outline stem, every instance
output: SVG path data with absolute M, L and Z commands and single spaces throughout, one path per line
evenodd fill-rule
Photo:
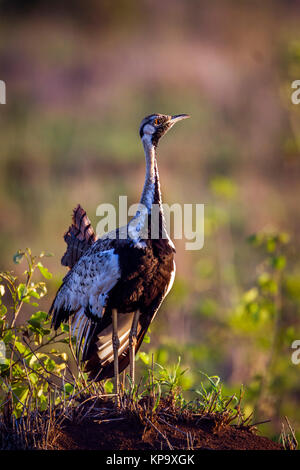
M 34 351 L 35 352 L 36 352 L 40 349 L 49 344 L 52 343 L 53 344 L 59 343 L 61 341 L 53 341 L 53 338 L 54 339 L 58 338 L 63 335 L 64 335 L 64 333 L 60 333 L 51 338 L 47 341 L 48 342 L 42 344 L 38 346 L 37 347 Z M 25 359 L 33 353 L 31 351 L 24 356 L 22 357 Z M 13 368 L 19 361 L 20 363 L 20 359 L 17 359 L 12 365 Z
M 15 351 L 16 341 L 17 337 L 17 333 L 16 328 L 15 329 L 14 327 L 17 319 L 23 305 L 23 301 L 21 297 L 19 304 L 16 309 L 17 302 L 16 304 L 17 297 L 15 285 L 14 287 L 14 297 L 15 301 L 14 308 L 14 316 L 11 325 L 11 329 L 13 329 L 14 328 L 14 332 L 15 334 L 10 357 L 10 380 L 12 380 L 12 363 Z M 26 284 L 25 285 L 25 289 L 27 290 L 33 274 L 35 268 L 33 267 L 34 263 L 34 258 L 28 256 L 27 250 L 25 250 L 25 256 L 27 261 L 28 267 Z
M 27 260 L 28 265 L 27 278 L 25 286 L 25 290 L 27 290 L 29 286 L 35 267 L 35 265 L 33 268 L 33 259 L 29 258 L 27 252 L 25 252 L 25 256 Z M 14 317 L 11 324 L 11 328 L 13 328 L 15 324 L 22 307 L 24 302 L 23 302 L 22 298 L 21 298 L 18 306 L 14 313 Z
M 266 391 L 270 381 L 271 373 L 278 349 L 278 342 L 279 336 L 282 305 L 281 280 L 281 271 L 276 271 L 274 275 L 275 281 L 278 287 L 277 293 L 274 296 L 274 300 L 275 312 L 273 332 L 272 338 L 272 342 L 269 356 L 266 365 L 266 370 L 263 376 L 261 381 L 259 395 L 256 404 L 255 416 L 257 416 L 259 412 L 266 393 Z

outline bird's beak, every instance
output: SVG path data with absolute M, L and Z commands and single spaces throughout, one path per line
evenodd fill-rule
M 186 114 L 181 114 L 179 115 L 175 115 L 171 116 L 170 122 L 173 124 L 174 124 L 179 121 L 185 119 L 189 118 L 190 116 Z

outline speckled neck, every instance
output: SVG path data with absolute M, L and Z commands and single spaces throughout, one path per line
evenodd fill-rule
M 146 173 L 144 186 L 140 202 L 146 208 L 147 212 L 144 220 L 141 224 L 141 230 L 143 225 L 146 230 L 146 218 L 147 220 L 147 230 L 149 238 L 158 239 L 164 238 L 168 240 L 170 245 L 174 247 L 170 238 L 167 232 L 162 202 L 158 169 L 156 154 L 156 146 L 152 144 L 150 136 L 142 139 L 144 147 L 146 160 Z
M 146 161 L 146 172 L 144 186 L 140 202 L 142 204 L 147 208 L 148 214 L 150 214 L 152 209 L 152 204 L 159 204 L 161 207 L 161 196 L 159 178 L 157 167 L 156 154 L 156 147 L 152 143 L 151 138 L 143 138 L 142 140 L 144 148 Z

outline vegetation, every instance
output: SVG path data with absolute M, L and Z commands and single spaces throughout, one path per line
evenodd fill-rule
M 37 257 L 32 255 L 31 250 L 27 248 L 24 252 L 20 250 L 14 255 L 14 262 L 18 264 L 25 260 L 28 266 L 24 274 L 26 280 L 22 282 L 11 272 L 0 272 L 2 300 L 7 290 L 10 295 L 9 308 L 1 301 L 1 324 L 0 340 L 3 346 L 0 367 L 1 372 L 0 439 L 0 448 L 50 448 L 54 446 L 55 434 L 64 420 L 78 420 L 92 416 L 90 411 L 95 408 L 95 400 L 110 397 L 104 390 L 111 391 L 112 383 L 107 381 L 104 388 L 93 383 L 87 386 L 87 377 L 77 364 L 79 373 L 76 378 L 72 373 L 68 361 L 71 357 L 75 358 L 69 325 L 62 325 L 59 332 L 51 331 L 47 313 L 39 310 L 32 314 L 27 322 L 19 324 L 18 318 L 25 303 L 37 309 L 39 305 L 37 301 L 47 293 L 45 281 L 33 281 L 37 269 L 45 279 L 51 279 L 52 275 L 40 260 L 49 254 L 42 253 Z M 207 377 L 208 387 L 201 383 L 201 388 L 196 391 L 196 398 L 189 402 L 184 399 L 180 385 L 182 377 L 186 371 L 180 369 L 180 358 L 173 370 L 152 362 L 152 366 L 138 385 L 132 386 L 128 375 L 127 388 L 124 380 L 120 400 L 120 412 L 130 411 L 153 425 L 152 420 L 157 418 L 157 410 L 163 420 L 162 400 L 168 403 L 173 411 L 177 411 L 181 415 L 188 413 L 218 415 L 218 421 L 227 424 L 237 419 L 245 423 L 240 407 L 230 407 L 237 402 L 236 396 L 223 397 L 218 377 Z M 69 355 L 60 351 L 62 343 L 69 345 Z M 92 399 L 91 406 L 80 408 Z M 147 400 L 147 407 L 143 410 L 142 401 Z M 108 415 L 111 420 L 114 412 L 110 411 Z M 187 444 L 190 449 L 191 444 L 187 435 Z M 146 354 L 141 354 L 145 362 Z
M 199 371 L 199 376 L 205 380 L 195 382 L 187 369 L 182 369 L 180 356 L 176 365 L 172 367 L 156 362 L 157 355 L 163 360 L 163 350 L 154 353 L 139 351 L 138 358 L 142 364 L 140 382 L 132 387 L 129 375 L 123 375 L 119 410 L 103 407 L 99 409 L 99 400 L 111 400 L 113 385 L 108 379 L 105 384 L 88 383 L 87 375 L 82 371 L 75 358 L 73 346 L 75 339 L 71 337 L 71 325 L 62 325 L 56 333 L 51 330 L 47 312 L 40 310 L 38 301 L 48 293 L 45 281 L 35 281 L 37 273 L 48 281 L 53 276 L 42 263 L 43 258 L 51 255 L 43 252 L 38 256 L 33 256 L 29 248 L 16 252 L 13 259 L 16 264 L 27 262 L 27 267 L 23 275 L 25 279 L 18 279 L 13 272 L 1 272 L 0 339 L 2 346 L 0 360 L 1 399 L 0 410 L 0 439 L 2 448 L 55 448 L 55 436 L 65 421 L 75 422 L 97 416 L 97 409 L 103 419 L 110 421 L 129 412 L 144 424 L 148 423 L 159 433 L 157 422 L 165 423 L 166 416 L 172 412 L 178 422 L 206 417 L 213 422 L 214 429 L 234 424 L 249 429 L 254 428 L 252 412 L 247 417 L 240 403 L 244 393 L 243 388 L 236 394 L 227 395 L 218 376 L 211 376 Z M 258 407 L 269 399 L 276 376 L 279 350 L 287 332 L 281 329 L 282 281 L 285 264 L 283 248 L 288 242 L 287 234 L 262 234 L 251 236 L 250 242 L 269 254 L 263 264 L 264 270 L 260 273 L 255 286 L 244 294 L 229 318 L 230 325 L 241 335 L 250 333 L 257 345 L 267 352 L 267 368 L 265 376 L 261 378 L 255 394 L 250 395 L 250 403 L 254 396 Z M 296 448 L 297 439 L 287 419 L 291 434 L 282 429 L 281 440 L 286 448 Z M 25 304 L 36 310 L 26 322 L 19 322 Z M 187 448 L 193 448 L 191 435 L 187 434 Z M 271 333 L 266 341 L 264 334 L 266 326 Z M 71 361 L 76 362 L 76 372 L 72 372 Z M 145 338 L 145 344 L 151 343 L 148 334 Z M 67 353 L 62 351 L 62 345 L 67 345 Z M 165 435 L 164 440 L 172 447 Z

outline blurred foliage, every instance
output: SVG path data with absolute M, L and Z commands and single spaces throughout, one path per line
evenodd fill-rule
M 248 237 L 249 245 L 259 252 L 259 260 L 255 270 L 256 274 L 252 285 L 245 290 L 241 290 L 237 298 L 232 297 L 231 306 L 225 308 L 212 296 L 203 296 L 195 310 L 192 325 L 194 336 L 199 339 L 203 330 L 206 334 L 199 343 L 176 344 L 172 339 L 165 339 L 161 345 L 156 340 L 155 347 L 148 347 L 149 352 L 140 352 L 137 357 L 149 367 L 152 354 L 154 363 L 159 362 L 163 368 L 175 359 L 176 354 L 182 354 L 186 368 L 182 384 L 185 390 L 192 391 L 199 381 L 197 370 L 200 363 L 210 364 L 207 369 L 212 373 L 222 365 L 225 357 L 231 357 L 231 363 L 226 364 L 231 377 L 231 386 L 229 381 L 223 385 L 227 395 L 236 394 L 241 384 L 239 380 L 242 375 L 246 384 L 244 407 L 246 414 L 253 415 L 256 421 L 289 415 L 296 421 L 298 417 L 296 413 L 299 389 L 298 368 L 292 361 L 292 344 L 295 339 L 300 338 L 299 301 L 299 288 L 300 276 L 289 274 L 290 238 L 286 232 L 263 231 Z M 210 264 L 204 263 L 204 267 L 200 272 L 203 278 L 211 278 L 214 270 Z M 274 422 L 264 425 L 264 431 L 275 437 Z
M 66 326 L 62 327 L 61 332 L 52 334 L 47 313 L 39 310 L 31 314 L 26 324 L 19 324 L 19 318 L 24 302 L 34 308 L 38 307 L 37 300 L 41 299 L 47 292 L 45 281 L 33 281 L 35 271 L 39 270 L 43 277 L 49 281 L 51 274 L 40 260 L 50 254 L 42 253 L 37 257 L 32 255 L 31 251 L 28 247 L 25 251 L 19 250 L 14 256 L 14 263 L 19 264 L 25 259 L 28 267 L 24 273 L 25 281 L 21 283 L 12 272 L 0 272 L 1 289 L 0 312 L 0 340 L 4 349 L 0 364 L 0 371 L 1 389 L 0 393 L 1 405 L 1 410 L 5 412 L 5 403 L 12 403 L 12 411 L 18 418 L 22 414 L 36 408 L 44 410 L 49 406 L 50 379 L 54 377 L 61 378 L 66 368 L 67 355 L 56 348 L 58 342 L 67 341 L 60 337 L 65 334 Z M 11 306 L 9 310 L 2 301 L 6 291 L 11 295 Z M 51 347 L 49 352 L 45 352 L 45 346 Z

